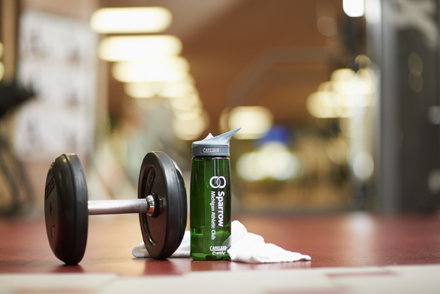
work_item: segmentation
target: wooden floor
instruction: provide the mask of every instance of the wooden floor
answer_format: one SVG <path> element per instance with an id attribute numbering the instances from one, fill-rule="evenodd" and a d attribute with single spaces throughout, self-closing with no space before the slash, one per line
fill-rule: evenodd
<path id="1" fill-rule="evenodd" d="M 238 215 L 234 217 L 243 223 L 249 231 L 264 236 L 266 243 L 273 243 L 285 249 L 310 255 L 313 259 L 308 262 L 280 263 L 276 264 L 246 264 L 226 261 L 220 262 L 198 262 L 185 258 L 176 258 L 163 261 L 151 259 L 137 259 L 132 257 L 131 249 L 142 241 L 137 215 L 113 216 L 90 216 L 89 221 L 89 229 L 88 242 L 85 257 L 78 266 L 65 266 L 52 253 L 47 240 L 43 218 L 29 219 L 24 218 L 0 220 L 0 273 L 112 273 L 123 276 L 179 275 L 183 273 L 202 271 L 234 271 L 337 267 L 349 267 L 440 264 L 440 219 L 438 215 L 374 216 L 363 213 L 343 214 L 322 216 L 284 216 Z"/>

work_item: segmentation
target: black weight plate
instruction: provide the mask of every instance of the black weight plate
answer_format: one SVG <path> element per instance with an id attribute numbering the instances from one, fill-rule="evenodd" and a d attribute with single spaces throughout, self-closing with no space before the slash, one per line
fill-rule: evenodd
<path id="1" fill-rule="evenodd" d="M 166 153 L 160 152 L 150 152 L 144 158 L 140 171 L 138 189 L 138 198 L 144 198 L 151 194 L 155 199 L 155 211 L 152 217 L 145 214 L 139 214 L 140 223 L 143 239 L 146 247 L 149 253 L 153 258 L 160 259 L 165 259 L 171 256 L 179 246 L 183 238 L 186 226 L 187 218 L 187 200 L 186 191 L 183 178 L 179 169 L 175 163 Z"/>
<path id="2" fill-rule="evenodd" d="M 88 199 L 86 182 L 82 165 L 76 154 L 63 154 L 57 158 L 52 164 L 47 175 L 45 193 L 45 218 L 47 234 L 51 248 L 56 257 L 65 263 L 70 265 L 79 263 L 82 259 L 85 251 L 87 239 L 88 225 Z"/>

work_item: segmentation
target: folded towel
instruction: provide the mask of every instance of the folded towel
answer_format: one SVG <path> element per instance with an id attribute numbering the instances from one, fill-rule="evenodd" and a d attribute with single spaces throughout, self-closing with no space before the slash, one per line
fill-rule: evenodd
<path id="1" fill-rule="evenodd" d="M 238 221 L 236 220 L 232 222 L 231 229 L 231 248 L 227 251 L 232 261 L 235 261 L 247 263 L 272 263 L 281 262 L 306 261 L 311 260 L 311 256 L 285 250 L 278 246 L 269 243 L 265 243 L 263 237 L 252 233 L 248 233 L 246 227 Z M 186 230 L 181 244 L 174 254 L 170 257 L 190 257 L 190 232 Z M 143 242 L 133 248 L 132 253 L 134 257 L 141 258 L 148 258 L 150 256 L 143 243 Z"/>

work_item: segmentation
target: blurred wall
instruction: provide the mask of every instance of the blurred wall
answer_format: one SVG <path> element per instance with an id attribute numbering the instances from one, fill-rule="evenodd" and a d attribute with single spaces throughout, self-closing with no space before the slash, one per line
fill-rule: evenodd
<path id="1" fill-rule="evenodd" d="M 398 1 L 384 0 L 379 7 L 380 11 L 376 10 L 375 0 L 367 4 L 382 17 L 378 19 L 374 15 L 369 19 L 367 13 L 367 24 L 370 53 L 380 75 L 380 103 L 378 109 L 376 135 L 377 133 L 377 184 L 376 207 L 379 211 L 388 212 L 415 211 L 430 211 L 437 210 L 440 203 L 440 180 L 439 93 L 439 1 Z"/>

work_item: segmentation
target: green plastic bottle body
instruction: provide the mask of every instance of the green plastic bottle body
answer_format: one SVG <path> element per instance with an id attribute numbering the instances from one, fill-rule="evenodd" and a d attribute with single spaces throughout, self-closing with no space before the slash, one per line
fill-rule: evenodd
<path id="1" fill-rule="evenodd" d="M 229 157 L 193 157 L 192 161 L 191 176 L 190 203 L 191 258 L 195 260 L 229 260 L 230 258 L 227 251 L 230 247 L 231 239 L 231 204 L 230 181 L 230 162 Z"/>

